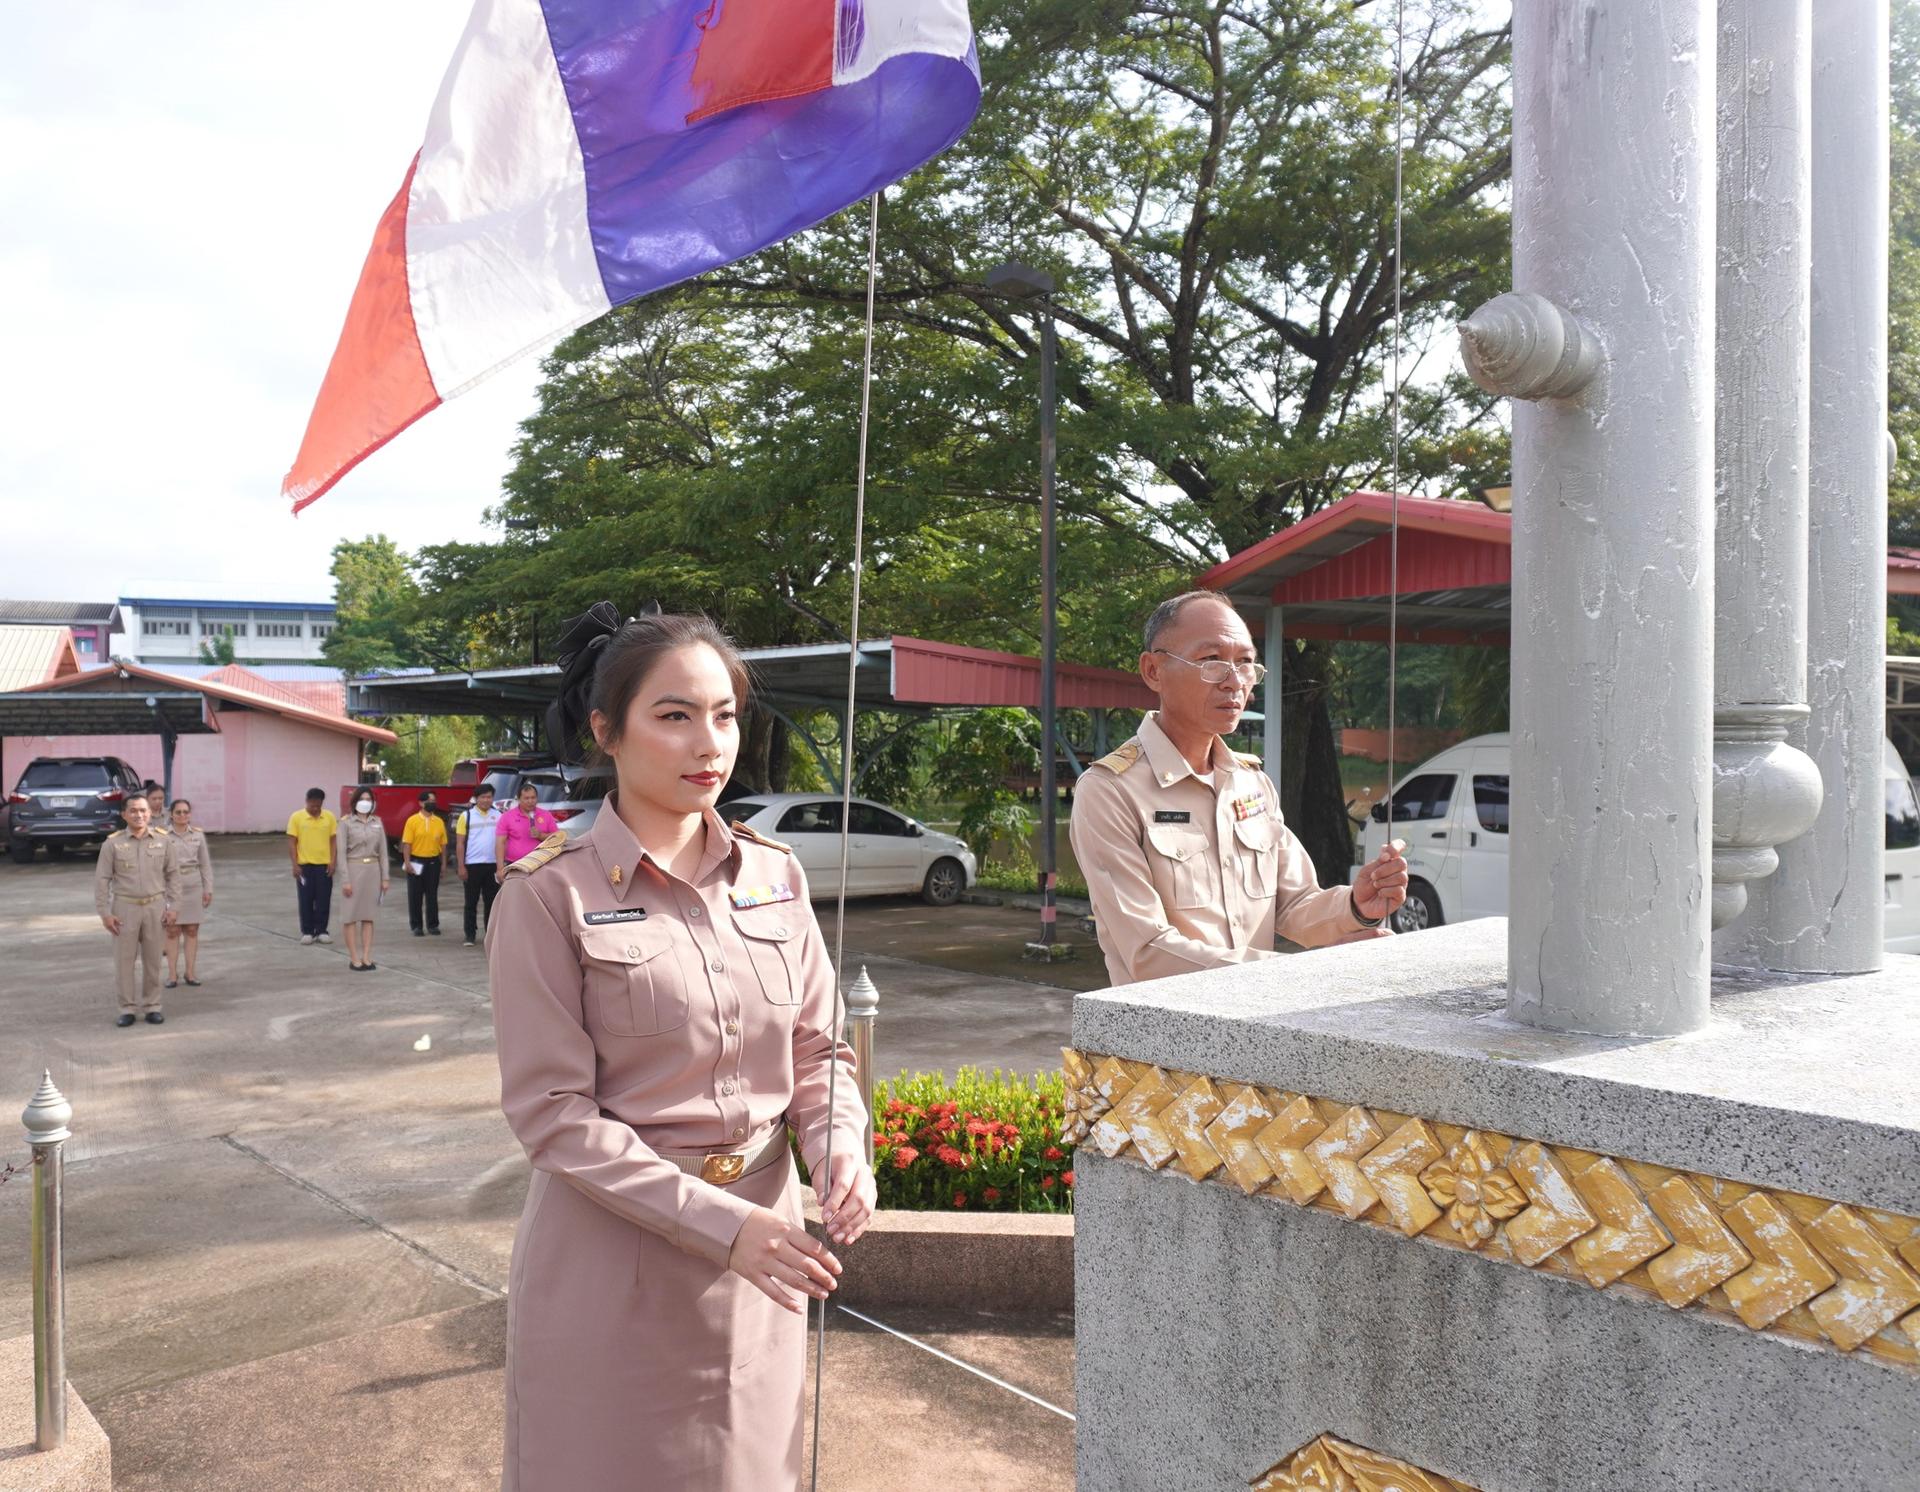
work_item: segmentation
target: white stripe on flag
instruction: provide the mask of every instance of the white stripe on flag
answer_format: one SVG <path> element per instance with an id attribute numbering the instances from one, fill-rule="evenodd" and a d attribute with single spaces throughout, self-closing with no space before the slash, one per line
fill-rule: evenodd
<path id="1" fill-rule="evenodd" d="M 924 53 L 964 59 L 973 39 L 966 0 L 862 0 L 863 28 L 859 48 L 844 67 L 836 63 L 834 83 L 839 86 L 864 79 L 893 57 L 910 53 Z"/>
<path id="2" fill-rule="evenodd" d="M 478 0 L 434 105 L 412 187 L 407 220 L 408 275 L 417 334 L 440 398 L 452 398 L 487 374 L 605 312 L 609 304 L 590 236 L 581 149 L 538 0 Z"/>

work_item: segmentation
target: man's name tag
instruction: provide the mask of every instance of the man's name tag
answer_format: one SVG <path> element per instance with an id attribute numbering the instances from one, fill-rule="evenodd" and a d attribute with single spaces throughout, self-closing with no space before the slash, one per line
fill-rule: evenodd
<path id="1" fill-rule="evenodd" d="M 741 910 L 795 900 L 795 895 L 789 883 L 778 883 L 771 885 L 740 889 L 729 893 L 729 900 L 733 908 Z"/>
<path id="2" fill-rule="evenodd" d="M 1155 812 L 1154 822 L 1167 824 L 1178 823 L 1190 823 L 1191 819 L 1190 811 L 1171 811 L 1163 810 Z"/>
<path id="3" fill-rule="evenodd" d="M 586 925 L 592 926 L 643 921 L 648 915 L 644 908 L 634 908 L 587 912 L 583 913 L 583 920 Z"/>

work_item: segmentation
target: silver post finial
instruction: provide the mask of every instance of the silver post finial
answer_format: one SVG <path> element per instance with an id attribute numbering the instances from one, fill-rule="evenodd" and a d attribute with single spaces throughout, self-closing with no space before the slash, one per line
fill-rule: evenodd
<path id="1" fill-rule="evenodd" d="M 862 965 L 856 979 L 847 992 L 846 1001 L 848 1019 L 872 1019 L 877 1013 L 879 998 L 877 988 L 870 978 L 866 966 Z"/>
<path id="2" fill-rule="evenodd" d="M 69 1124 L 73 1113 L 71 1106 L 51 1080 L 50 1069 L 45 1069 L 41 1083 L 21 1115 L 29 1144 L 48 1144 L 60 1142 L 70 1138 Z"/>

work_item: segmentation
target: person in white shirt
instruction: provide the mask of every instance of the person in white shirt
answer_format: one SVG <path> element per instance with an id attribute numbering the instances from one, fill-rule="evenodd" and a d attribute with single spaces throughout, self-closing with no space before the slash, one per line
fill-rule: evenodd
<path id="1" fill-rule="evenodd" d="M 488 923 L 498 888 L 495 861 L 497 835 L 502 814 L 494 807 L 494 789 L 489 783 L 477 787 L 471 806 L 459 815 L 455 825 L 457 873 L 464 884 L 464 946 L 473 947 L 480 930 L 480 914 L 483 903 Z"/>

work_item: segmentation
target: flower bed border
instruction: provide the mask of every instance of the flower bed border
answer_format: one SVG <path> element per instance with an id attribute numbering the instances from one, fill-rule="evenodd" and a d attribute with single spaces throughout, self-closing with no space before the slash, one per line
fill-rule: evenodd
<path id="1" fill-rule="evenodd" d="M 835 1250 L 846 1270 L 833 1299 L 856 1309 L 919 1306 L 1010 1312 L 1069 1312 L 1073 1311 L 1074 1217 L 1070 1214 L 881 1210 L 859 1243 Z M 816 1200 L 810 1187 L 803 1194 L 809 1232 L 822 1237 Z"/>

